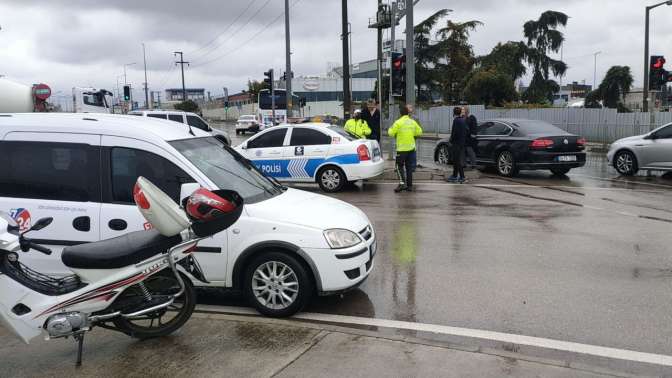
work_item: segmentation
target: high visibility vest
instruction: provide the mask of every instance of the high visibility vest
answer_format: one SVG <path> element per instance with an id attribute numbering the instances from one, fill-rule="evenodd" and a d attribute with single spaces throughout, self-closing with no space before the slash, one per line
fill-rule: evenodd
<path id="1" fill-rule="evenodd" d="M 397 152 L 406 152 L 415 150 L 416 148 L 415 138 L 423 134 L 422 129 L 418 123 L 407 115 L 404 115 L 397 120 L 388 131 L 388 135 L 396 138 L 396 148 Z"/>
<path id="2" fill-rule="evenodd" d="M 344 127 L 345 131 L 357 136 L 359 138 L 365 138 L 371 134 L 371 130 L 365 120 L 359 119 L 359 120 L 352 118 L 347 121 Z"/>

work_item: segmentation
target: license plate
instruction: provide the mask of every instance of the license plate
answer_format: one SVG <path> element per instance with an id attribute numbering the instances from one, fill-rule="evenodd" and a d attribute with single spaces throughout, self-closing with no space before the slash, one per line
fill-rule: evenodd
<path id="1" fill-rule="evenodd" d="M 577 157 L 574 155 L 569 155 L 567 156 L 559 156 L 557 157 L 557 161 L 562 162 L 570 162 L 577 161 Z"/>

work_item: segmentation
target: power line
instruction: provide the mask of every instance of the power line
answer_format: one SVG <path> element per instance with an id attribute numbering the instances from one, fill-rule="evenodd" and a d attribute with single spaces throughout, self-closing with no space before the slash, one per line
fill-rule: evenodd
<path id="1" fill-rule="evenodd" d="M 248 5 L 225 29 L 211 40 L 204 45 L 197 49 L 190 52 L 189 55 L 192 56 L 198 52 L 205 49 L 213 43 L 228 31 L 252 6 L 257 0 L 252 0 Z"/>
<path id="2" fill-rule="evenodd" d="M 248 39 L 234 48 L 219 56 L 207 61 L 197 64 L 196 64 L 191 67 L 198 67 L 206 65 L 221 59 L 225 57 L 230 55 L 249 43 L 270 27 L 274 24 L 284 16 L 284 10 L 275 18 L 256 33 Z M 290 6 L 293 7 L 298 4 L 302 0 L 297 0 Z"/>
<path id="3" fill-rule="evenodd" d="M 216 50 L 220 47 L 226 42 L 230 40 L 249 24 L 270 2 L 272 0 L 267 0 L 255 13 L 250 16 L 244 24 L 232 33 L 215 47 L 199 57 L 198 57 L 196 61 L 203 58 L 207 56 Z"/>

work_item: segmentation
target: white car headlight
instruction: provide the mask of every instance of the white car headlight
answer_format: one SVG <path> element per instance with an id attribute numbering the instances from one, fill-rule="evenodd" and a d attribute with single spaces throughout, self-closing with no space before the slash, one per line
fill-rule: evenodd
<path id="1" fill-rule="evenodd" d="M 324 235 L 328 243 L 332 249 L 338 249 L 351 247 L 358 244 L 363 241 L 357 234 L 349 230 L 343 229 L 332 229 L 324 231 Z"/>

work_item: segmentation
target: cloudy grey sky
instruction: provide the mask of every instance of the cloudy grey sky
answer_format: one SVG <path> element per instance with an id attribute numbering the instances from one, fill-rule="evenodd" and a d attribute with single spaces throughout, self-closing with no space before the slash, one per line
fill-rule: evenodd
<path id="1" fill-rule="evenodd" d="M 198 0 L 182 1 L 160 0 L 4 0 L 0 4 L 0 74 L 23 83 L 46 82 L 56 91 L 69 93 L 72 86 L 90 86 L 113 89 L 125 63 L 138 63 L 128 68 L 128 81 L 139 89 L 143 80 L 141 42 L 146 44 L 150 86 L 152 90 L 181 86 L 179 71 L 174 64 L 173 51 L 181 50 L 192 64 L 185 71 L 187 87 L 204 87 L 218 95 L 226 85 L 232 92 L 243 89 L 248 79 L 261 79 L 263 71 L 271 67 L 284 71 L 283 0 Z M 610 65 L 630 65 L 638 86 L 642 83 L 643 54 L 644 6 L 657 1 L 628 0 L 421 0 L 415 8 L 416 23 L 441 8 L 453 8 L 451 18 L 456 21 L 476 19 L 485 23 L 473 33 L 471 41 L 477 54 L 486 54 L 499 41 L 522 40 L 522 25 L 527 20 L 537 18 L 541 12 L 549 9 L 565 12 L 571 17 L 565 33 L 564 57 L 570 68 L 564 80 L 593 82 L 593 52 L 600 51 L 597 70 L 598 82 Z M 340 26 L 341 14 L 339 0 L 290 0 L 293 71 L 299 76 L 325 73 L 328 62 L 341 62 Z M 353 35 L 353 62 L 371 59 L 375 54 L 376 32 L 367 28 L 368 18 L 374 16 L 377 0 L 349 0 L 349 12 Z M 672 15 L 672 7 L 663 6 L 652 12 L 651 52 L 672 56 L 672 23 L 665 23 Z"/>

